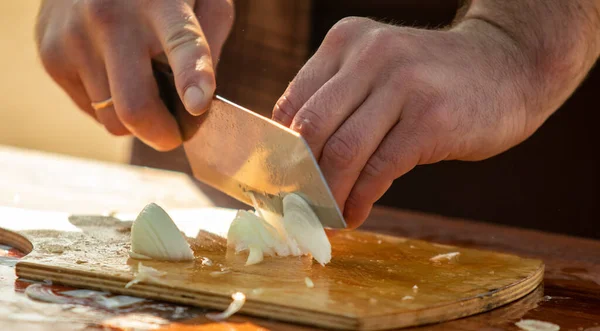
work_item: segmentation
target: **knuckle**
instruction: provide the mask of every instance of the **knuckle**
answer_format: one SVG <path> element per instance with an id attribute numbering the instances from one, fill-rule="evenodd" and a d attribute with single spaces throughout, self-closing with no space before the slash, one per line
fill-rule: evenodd
<path id="1" fill-rule="evenodd" d="M 360 198 L 364 195 L 360 193 L 353 190 L 352 191 L 346 200 L 344 207 L 346 209 L 352 208 L 356 208 L 362 204 L 360 203 L 364 203 L 364 200 Z"/>
<path id="2" fill-rule="evenodd" d="M 124 3 L 117 0 L 80 0 L 83 6 L 87 17 L 95 25 L 102 27 L 114 26 L 120 22 Z"/>
<path id="3" fill-rule="evenodd" d="M 371 22 L 373 22 L 373 20 L 363 17 L 352 16 L 348 16 L 348 17 L 343 18 L 336 23 L 332 28 L 333 29 L 353 29 L 358 26 L 362 26 Z"/>
<path id="4" fill-rule="evenodd" d="M 372 203 L 373 197 L 365 190 L 360 191 L 358 190 L 352 190 L 345 203 L 345 209 L 358 209 L 363 208 L 366 203 Z"/>
<path id="5" fill-rule="evenodd" d="M 390 52 L 389 50 L 393 43 L 394 34 L 388 28 L 375 28 L 368 32 L 365 38 L 361 39 L 362 47 L 356 51 L 355 62 L 357 69 L 361 70 L 372 68 L 375 60 L 378 63 L 385 63 L 390 61 L 381 61 L 382 57 L 386 59 L 391 59 L 398 56 L 398 52 Z"/>
<path id="6" fill-rule="evenodd" d="M 293 120 L 294 116 L 298 110 L 293 104 L 287 96 L 283 96 L 283 97 L 279 99 L 274 108 L 272 116 L 275 120 L 281 123 L 289 123 Z"/>
<path id="7" fill-rule="evenodd" d="M 209 56 L 202 56 L 200 59 L 192 58 L 188 61 L 182 62 L 177 65 L 177 69 L 174 73 L 176 82 L 182 82 L 184 88 L 192 84 L 197 84 L 201 81 L 204 88 L 210 87 L 212 92 L 216 87 L 216 85 L 212 63 Z"/>
<path id="8" fill-rule="evenodd" d="M 78 18 L 72 16 L 66 24 L 62 33 L 64 45 L 69 52 L 75 56 L 79 56 L 87 47 L 89 43 L 88 36 L 86 30 L 81 22 Z"/>
<path id="9" fill-rule="evenodd" d="M 359 155 L 360 149 L 360 145 L 357 139 L 345 137 L 341 137 L 336 134 L 334 134 L 327 142 L 324 147 L 321 159 L 322 162 L 330 164 L 337 168 L 347 168 Z"/>
<path id="10" fill-rule="evenodd" d="M 388 26 L 384 26 L 382 27 L 378 27 L 371 30 L 368 35 L 370 43 L 370 48 L 376 49 L 380 51 L 380 50 L 391 46 L 392 42 L 396 37 L 396 33 Z"/>
<path id="11" fill-rule="evenodd" d="M 107 131 L 111 134 L 115 136 L 125 136 L 130 134 L 130 132 L 121 124 L 105 124 L 105 127 Z"/>
<path id="12" fill-rule="evenodd" d="M 389 177 L 389 173 L 393 171 L 393 167 L 392 164 L 394 164 L 393 160 L 389 160 L 381 155 L 381 153 L 375 153 L 367 162 L 365 166 L 362 171 L 364 175 L 373 178 L 385 178 Z"/>
<path id="13" fill-rule="evenodd" d="M 50 76 L 55 78 L 65 71 L 61 70 L 64 66 L 64 58 L 60 54 L 60 47 L 58 42 L 54 40 L 45 39 L 40 45 L 39 50 L 40 60 L 43 66 L 46 71 Z"/>
<path id="14" fill-rule="evenodd" d="M 321 130 L 321 124 L 323 121 L 320 115 L 315 111 L 305 106 L 303 106 L 294 118 L 292 125 L 292 129 L 297 132 L 305 139 L 310 143 L 317 141 L 319 137 L 319 133 Z"/>
<path id="15" fill-rule="evenodd" d="M 123 100 L 119 103 L 114 105 L 121 121 L 133 127 L 139 127 L 143 125 L 146 121 L 145 111 L 152 106 L 151 98 L 141 97 L 131 97 Z"/>
<path id="16" fill-rule="evenodd" d="M 207 44 L 202 42 L 202 38 L 197 26 L 188 22 L 173 27 L 167 35 L 165 42 L 165 53 L 168 55 L 178 51 L 180 49 L 191 46 L 195 47 L 200 52 L 206 54 L 210 54 Z"/>
<path id="17" fill-rule="evenodd" d="M 355 29 L 360 25 L 364 24 L 367 19 L 359 17 L 346 17 L 337 22 L 329 31 L 326 36 L 324 40 L 323 45 L 330 47 L 336 48 L 341 46 L 347 42 L 351 37 Z"/>

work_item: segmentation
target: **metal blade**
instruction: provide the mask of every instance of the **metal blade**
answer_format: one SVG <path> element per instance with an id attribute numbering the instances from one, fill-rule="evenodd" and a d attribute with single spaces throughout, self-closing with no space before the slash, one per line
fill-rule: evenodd
<path id="1" fill-rule="evenodd" d="M 184 139 L 184 147 L 194 175 L 198 179 L 249 205 L 253 204 L 252 195 L 260 207 L 282 215 L 282 200 L 286 193 L 296 193 L 302 196 L 311 206 L 325 227 L 334 228 L 345 228 L 346 224 L 315 159 L 305 140 L 297 133 L 266 118 L 218 96 L 214 99 L 208 112 L 196 118 L 188 114 L 171 86 L 170 93 L 157 75 L 157 80 L 163 99 L 178 120 Z"/>

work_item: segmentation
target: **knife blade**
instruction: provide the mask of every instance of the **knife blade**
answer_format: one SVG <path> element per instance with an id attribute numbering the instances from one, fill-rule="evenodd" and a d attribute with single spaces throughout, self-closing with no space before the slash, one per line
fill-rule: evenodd
<path id="1" fill-rule="evenodd" d="M 227 100 L 217 95 L 213 100 L 209 110 L 201 116 L 193 116 L 186 111 L 176 91 L 172 71 L 165 62 L 153 61 L 154 73 L 162 100 L 177 120 L 184 142 L 184 149 L 195 178 L 219 190 L 240 201 L 252 206 L 254 200 L 260 208 L 283 215 L 282 198 L 289 193 L 297 193 L 307 201 L 319 218 L 324 227 L 333 228 L 345 228 L 346 224 L 341 212 L 306 141 L 297 133 L 275 122 Z"/>

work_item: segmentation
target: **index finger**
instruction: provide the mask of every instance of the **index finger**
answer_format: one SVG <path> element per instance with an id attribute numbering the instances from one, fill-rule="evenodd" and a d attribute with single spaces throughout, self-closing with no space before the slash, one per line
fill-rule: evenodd
<path id="1" fill-rule="evenodd" d="M 200 115 L 208 108 L 216 87 L 215 78 L 210 49 L 207 41 L 192 8 L 185 1 L 161 0 L 149 2 L 148 11 L 149 22 L 156 34 L 163 48 L 173 72 L 178 93 L 186 108 L 191 114 Z"/>

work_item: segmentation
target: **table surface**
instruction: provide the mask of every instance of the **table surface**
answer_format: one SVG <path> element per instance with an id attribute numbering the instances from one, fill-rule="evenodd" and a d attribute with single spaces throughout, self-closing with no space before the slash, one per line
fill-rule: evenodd
<path id="1" fill-rule="evenodd" d="M 493 250 L 542 259 L 546 263 L 545 284 L 521 300 L 486 313 L 445 323 L 420 327 L 413 330 L 519 330 L 514 324 L 523 318 L 545 321 L 559 325 L 562 330 L 600 331 L 600 241 L 577 238 L 413 212 L 381 208 L 376 208 L 362 229 L 459 246 Z M 183 174 L 152 169 L 97 162 L 0 146 L 0 206 L 83 214 L 136 213 L 147 203 L 153 201 L 166 208 L 194 208 L 208 206 L 234 206 L 229 200 L 207 188 L 200 186 Z M 205 317 L 202 309 L 159 303 L 137 305 L 126 309 L 110 309 L 72 304 L 51 304 L 30 300 L 23 293 L 30 282 L 16 279 L 14 275 L 15 258 L 0 257 L 0 330 L 100 330 L 109 326 L 144 325 L 155 326 L 168 320 L 172 324 L 159 326 L 161 330 L 309 330 L 305 327 L 237 315 L 225 323 L 210 323 Z"/>

